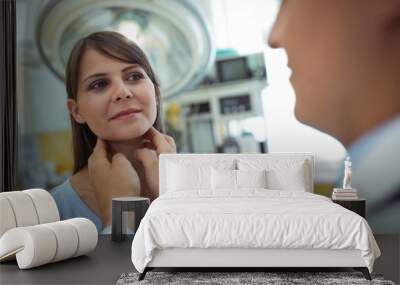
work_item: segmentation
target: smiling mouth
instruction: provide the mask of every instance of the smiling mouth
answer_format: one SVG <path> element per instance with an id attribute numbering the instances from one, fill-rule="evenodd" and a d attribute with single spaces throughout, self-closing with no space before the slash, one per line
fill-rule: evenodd
<path id="1" fill-rule="evenodd" d="M 139 112 L 140 114 L 141 110 L 135 109 L 129 109 L 118 113 L 111 118 L 109 119 L 112 120 L 122 120 L 127 118 L 136 117 Z"/>
<path id="2" fill-rule="evenodd" d="M 138 112 L 134 112 L 132 113 L 121 115 L 113 119 L 114 120 L 122 120 L 134 117 L 136 117 Z"/>

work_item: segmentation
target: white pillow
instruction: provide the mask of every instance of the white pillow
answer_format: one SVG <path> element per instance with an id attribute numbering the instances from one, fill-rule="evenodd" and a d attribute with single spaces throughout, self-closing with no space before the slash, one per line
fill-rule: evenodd
<path id="1" fill-rule="evenodd" d="M 282 170 L 273 169 L 268 171 L 267 174 L 268 188 L 275 190 L 284 190 L 301 191 L 305 192 L 307 183 L 304 169 L 304 165 L 298 165 L 295 167 Z"/>
<path id="2" fill-rule="evenodd" d="M 267 189 L 282 190 L 305 191 L 311 188 L 310 181 L 308 181 L 309 172 L 310 170 L 308 166 L 308 160 L 277 159 L 270 159 L 257 158 L 253 159 L 238 159 L 238 168 L 241 170 L 259 170 L 266 169 L 267 173 Z"/>
<path id="3" fill-rule="evenodd" d="M 211 172 L 212 190 L 238 190 L 242 188 L 267 188 L 267 183 L 266 170 L 238 170 L 218 169 L 212 168 Z"/>
<path id="4" fill-rule="evenodd" d="M 264 168 L 264 170 L 236 170 L 236 175 L 237 187 L 238 189 L 243 188 L 266 188 L 268 187 L 267 180 L 267 172 Z"/>
<path id="5" fill-rule="evenodd" d="M 172 163 L 168 163 L 167 191 L 181 191 L 197 189 L 203 189 L 207 190 L 211 189 L 211 176 L 210 172 L 212 167 L 200 166 L 192 166 L 194 165 L 187 166 L 180 164 Z"/>
<path id="6" fill-rule="evenodd" d="M 212 168 L 211 173 L 211 178 L 212 184 L 211 188 L 214 190 L 222 190 L 220 189 L 229 190 L 236 190 L 236 170 L 224 169 L 220 169 Z"/>

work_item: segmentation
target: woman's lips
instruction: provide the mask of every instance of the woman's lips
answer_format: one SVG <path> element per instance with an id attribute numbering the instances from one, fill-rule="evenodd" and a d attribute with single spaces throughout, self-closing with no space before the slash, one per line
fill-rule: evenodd
<path id="1" fill-rule="evenodd" d="M 138 109 L 134 109 L 133 108 L 129 109 L 119 112 L 113 116 L 112 116 L 110 120 L 121 120 L 132 117 L 136 116 L 137 112 L 138 113 L 142 111 Z"/>

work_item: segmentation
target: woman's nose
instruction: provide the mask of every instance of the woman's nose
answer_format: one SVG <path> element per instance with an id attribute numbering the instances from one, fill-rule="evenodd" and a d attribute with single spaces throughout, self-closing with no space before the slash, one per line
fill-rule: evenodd
<path id="1" fill-rule="evenodd" d="M 117 101 L 133 97 L 133 93 L 132 92 L 126 85 L 123 81 L 118 81 L 120 82 L 116 82 L 116 87 L 115 91 L 113 95 L 113 101 Z"/>

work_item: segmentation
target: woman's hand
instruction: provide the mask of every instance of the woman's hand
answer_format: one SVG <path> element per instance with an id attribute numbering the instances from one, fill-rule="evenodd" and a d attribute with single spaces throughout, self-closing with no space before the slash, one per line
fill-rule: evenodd
<path id="1" fill-rule="evenodd" d="M 158 197 L 159 191 L 159 163 L 158 156 L 162 153 L 176 153 L 176 146 L 173 138 L 167 135 L 163 134 L 153 127 L 143 135 L 143 147 L 136 149 L 134 154 L 135 158 L 141 162 L 144 168 L 145 174 L 145 178 L 150 191 L 148 195 L 151 200 L 153 200 Z"/>
<path id="2" fill-rule="evenodd" d="M 110 162 L 108 158 L 107 145 L 102 139 L 98 138 L 93 152 L 88 160 L 88 168 L 90 180 L 95 190 L 95 195 L 98 203 L 103 224 L 107 225 L 111 224 L 112 197 L 131 196 L 140 196 L 140 180 L 136 171 L 131 164 L 123 154 L 117 153 L 113 155 Z"/>

